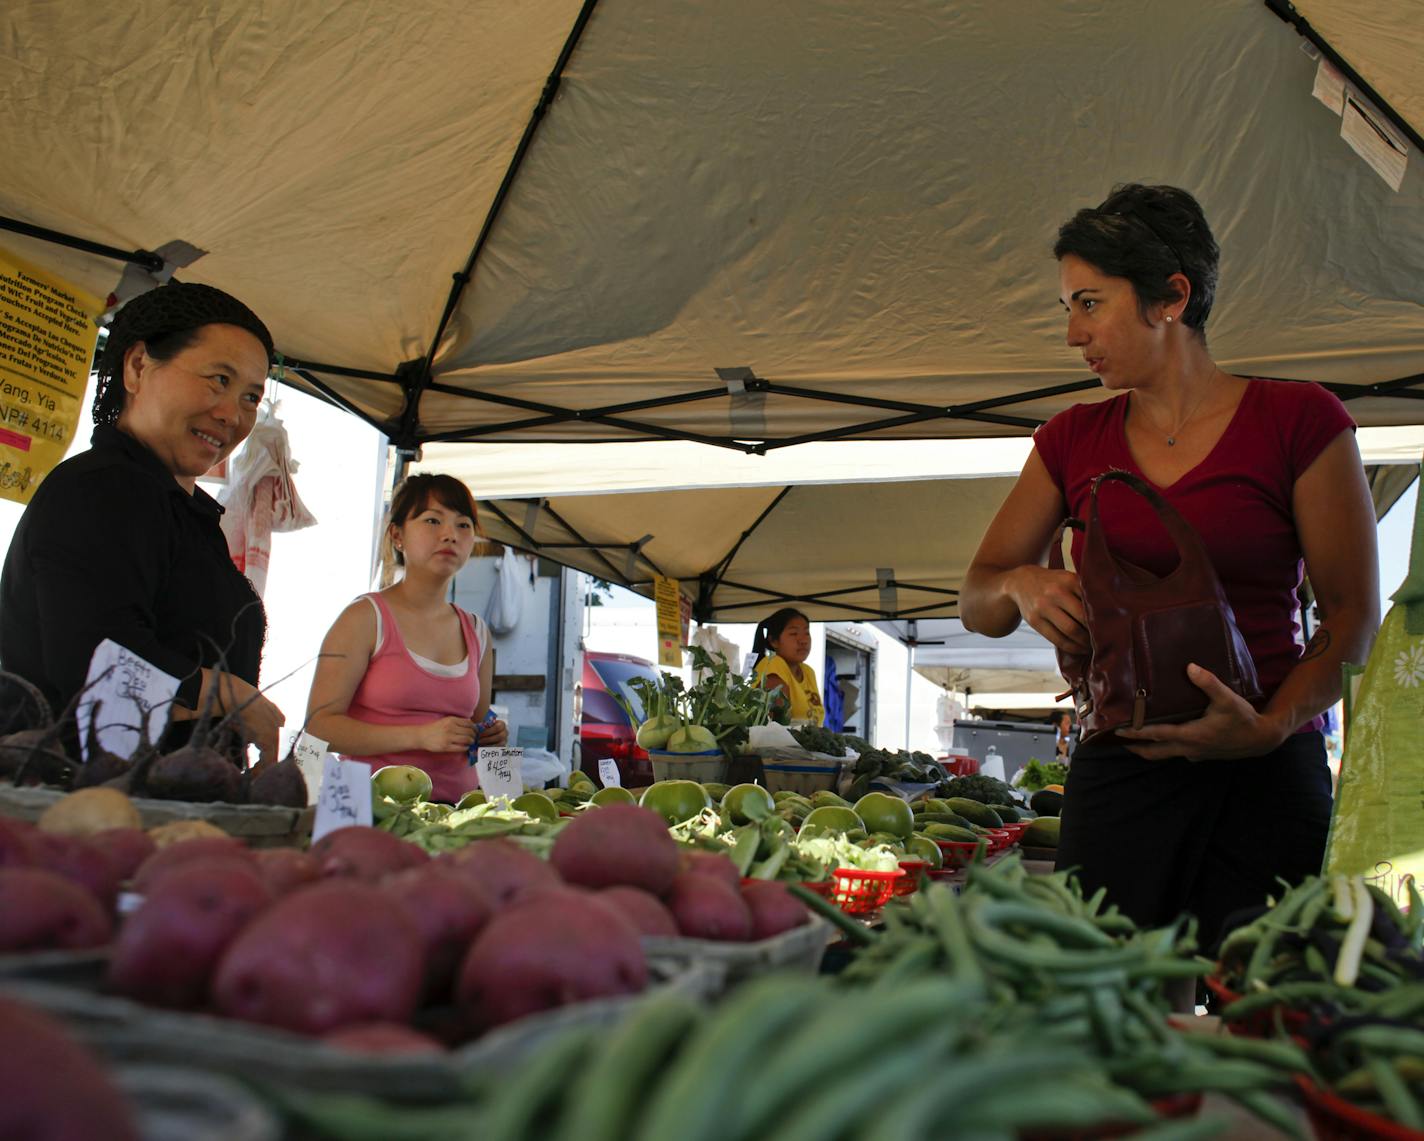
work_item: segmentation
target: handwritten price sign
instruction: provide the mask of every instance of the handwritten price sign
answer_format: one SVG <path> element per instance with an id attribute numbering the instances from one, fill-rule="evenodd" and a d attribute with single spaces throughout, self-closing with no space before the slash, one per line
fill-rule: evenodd
<path id="1" fill-rule="evenodd" d="M 86 679 L 88 687 L 77 712 L 81 750 L 87 762 L 91 726 L 98 708 L 98 724 L 94 726 L 98 745 L 123 758 L 131 757 L 142 741 L 141 728 L 146 722 L 151 742 L 156 740 L 166 728 L 179 681 L 131 651 L 108 638 L 95 649 Z M 150 714 L 156 709 L 160 714 L 149 720 Z"/>
<path id="2" fill-rule="evenodd" d="M 621 786 L 621 776 L 616 761 L 611 758 L 601 758 L 598 763 L 599 778 L 605 788 Z"/>
<path id="3" fill-rule="evenodd" d="M 313 844 L 331 831 L 353 825 L 371 826 L 372 821 L 371 765 L 356 761 L 344 761 L 328 753 L 323 758 L 322 779 L 317 799 L 312 838 Z"/>
<path id="4" fill-rule="evenodd" d="M 523 794 L 522 771 L 523 748 L 501 747 L 480 747 L 476 763 L 480 786 L 490 800 L 500 797 L 506 797 L 511 800 Z"/>

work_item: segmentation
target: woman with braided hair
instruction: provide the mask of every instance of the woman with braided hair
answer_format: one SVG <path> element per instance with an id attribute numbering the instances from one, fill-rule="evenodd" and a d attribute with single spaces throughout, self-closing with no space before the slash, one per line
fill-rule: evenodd
<path id="1" fill-rule="evenodd" d="M 276 757 L 282 712 L 256 692 L 266 621 L 260 599 L 231 562 L 219 524 L 222 508 L 196 484 L 197 478 L 229 456 L 252 430 L 275 349 L 268 329 L 245 305 L 217 288 L 174 282 L 134 298 L 118 312 L 98 363 L 92 448 L 59 464 L 37 488 L 15 532 L 0 579 L 0 665 L 34 683 L 60 709 L 83 687 L 92 652 L 109 638 L 180 680 L 174 718 L 188 721 L 210 698 L 218 712 L 242 706 L 243 732 L 268 757 Z"/>

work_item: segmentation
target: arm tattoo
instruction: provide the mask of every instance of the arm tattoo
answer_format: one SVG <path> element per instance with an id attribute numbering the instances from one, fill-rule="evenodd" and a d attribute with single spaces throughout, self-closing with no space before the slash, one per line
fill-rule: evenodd
<path id="1" fill-rule="evenodd" d="M 1319 627 L 1312 636 L 1304 649 L 1300 661 L 1306 661 L 1322 656 L 1329 650 L 1331 643 L 1331 637 L 1329 631 L 1323 627 Z"/>

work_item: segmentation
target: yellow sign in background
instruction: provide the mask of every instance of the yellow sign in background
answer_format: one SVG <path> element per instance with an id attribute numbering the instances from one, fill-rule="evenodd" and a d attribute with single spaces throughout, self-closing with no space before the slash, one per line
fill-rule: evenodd
<path id="1" fill-rule="evenodd" d="M 98 334 L 94 319 L 104 308 L 98 299 L 0 248 L 0 497 L 27 504 L 40 480 L 63 458 L 74 436 Z"/>
<path id="2" fill-rule="evenodd" d="M 687 641 L 690 612 L 690 601 L 681 594 L 678 580 L 654 574 L 654 599 L 656 606 L 658 633 L 658 665 L 680 668 L 683 663 L 683 653 L 681 648 Z"/>

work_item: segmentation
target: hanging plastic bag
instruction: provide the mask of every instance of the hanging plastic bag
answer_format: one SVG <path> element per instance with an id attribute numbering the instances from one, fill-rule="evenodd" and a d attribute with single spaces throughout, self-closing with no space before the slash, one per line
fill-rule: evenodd
<path id="1" fill-rule="evenodd" d="M 1326 862 L 1329 874 L 1363 875 L 1402 905 L 1409 904 L 1406 877 L 1424 878 L 1424 493 L 1417 496 L 1408 575 L 1396 593 L 1363 671 L 1346 669 L 1346 735 Z"/>
<path id="2" fill-rule="evenodd" d="M 511 548 L 506 546 L 496 567 L 496 581 L 485 616 L 488 625 L 495 634 L 502 636 L 511 632 L 518 623 L 522 611 L 523 591 L 520 579 L 519 559 Z"/>

